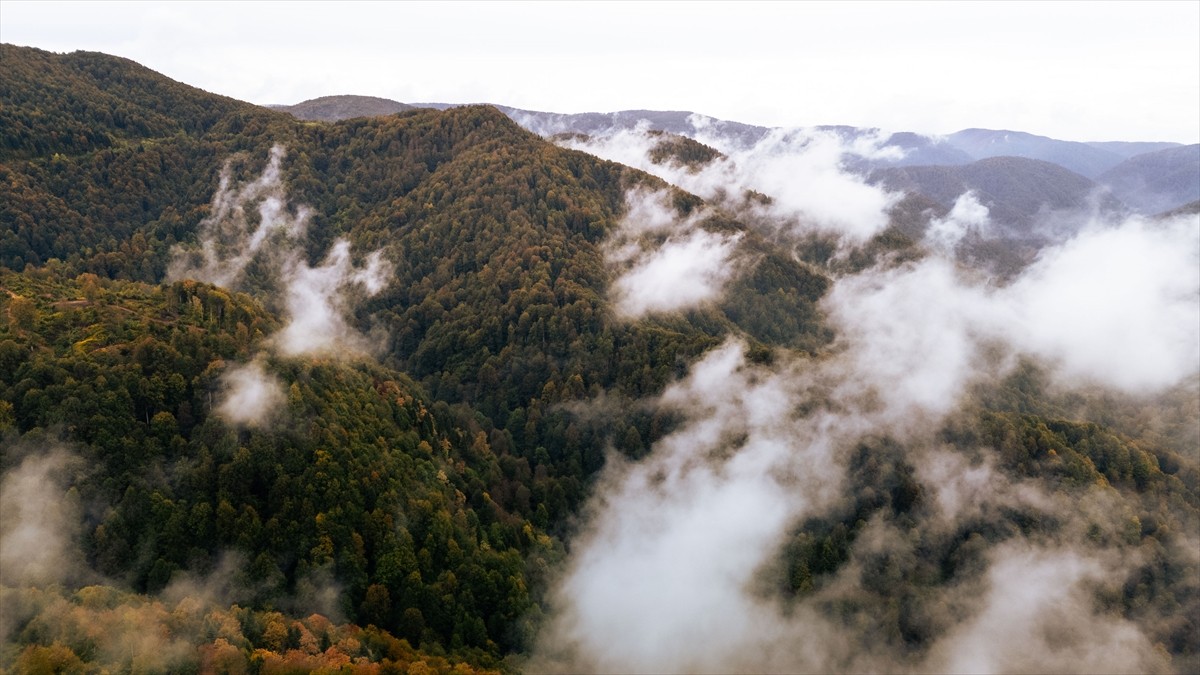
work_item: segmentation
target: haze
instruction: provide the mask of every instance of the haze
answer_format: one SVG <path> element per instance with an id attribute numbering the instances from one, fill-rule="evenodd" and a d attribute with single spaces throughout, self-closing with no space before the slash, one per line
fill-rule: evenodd
<path id="1" fill-rule="evenodd" d="M 55 51 L 95 50 L 127 57 L 178 80 L 227 96 L 258 103 L 290 104 L 318 96 L 347 93 L 380 96 L 407 102 L 494 102 L 527 109 L 561 112 L 608 111 L 635 108 L 691 110 L 720 118 L 771 126 L 844 124 L 937 134 L 972 127 L 1014 129 L 1069 140 L 1200 141 L 1200 4 L 1196 3 L 597 3 L 36 3 L 3 1 L 0 41 Z"/>

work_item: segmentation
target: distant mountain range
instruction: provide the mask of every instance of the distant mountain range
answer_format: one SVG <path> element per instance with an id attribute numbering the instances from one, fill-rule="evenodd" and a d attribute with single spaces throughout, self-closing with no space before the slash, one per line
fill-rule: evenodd
<path id="1" fill-rule="evenodd" d="M 1174 147 L 1136 155 L 1113 167 L 1099 176 L 1097 180 L 1111 189 L 1113 194 L 1131 208 L 1148 213 L 1170 210 L 1184 203 L 1200 199 L 1200 143 L 1188 146 Z"/>
<path id="2" fill-rule="evenodd" d="M 947 207 L 965 190 L 976 190 L 996 220 L 1016 232 L 1027 231 L 1038 215 L 1089 204 L 1105 211 L 1126 209 L 1150 215 L 1175 209 L 1200 198 L 1200 145 L 1184 146 L 1178 143 L 1113 141 L 1085 142 L 1065 141 L 1018 131 L 973 128 L 938 137 L 909 132 L 892 133 L 881 144 L 902 149 L 902 158 L 847 157 L 846 166 L 897 189 L 920 192 Z M 494 106 L 525 128 L 546 138 L 565 133 L 600 136 L 622 130 L 660 131 L 731 148 L 750 148 L 772 130 L 767 127 L 717 119 L 688 111 L 633 110 L 566 114 L 534 111 L 498 105 Z M 386 115 L 416 108 L 449 109 L 458 104 L 436 103 L 407 104 L 380 98 L 348 95 L 324 97 L 289 106 L 270 106 L 303 119 L 335 120 L 356 117 Z M 817 126 L 850 142 L 878 135 L 880 130 L 848 126 Z M 1002 158 L 1008 161 L 980 161 Z"/>
<path id="3" fill-rule="evenodd" d="M 968 191 L 973 191 L 981 203 L 989 206 L 991 220 L 1006 229 L 1005 235 L 1026 238 L 1036 233 L 1031 230 L 1037 224 L 1051 219 L 1046 216 L 1096 210 L 1111 211 L 1121 209 L 1121 204 L 1092 180 L 1052 162 L 1013 156 L 997 156 L 958 166 L 912 166 L 876 169 L 871 175 L 871 180 L 893 189 L 923 194 L 946 206 L 953 205 L 958 197 Z"/>

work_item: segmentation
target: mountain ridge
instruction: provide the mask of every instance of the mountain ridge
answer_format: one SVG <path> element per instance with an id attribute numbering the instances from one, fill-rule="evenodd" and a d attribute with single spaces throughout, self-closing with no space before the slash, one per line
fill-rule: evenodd
<path id="1" fill-rule="evenodd" d="M 1114 195 L 1132 207 L 1144 213 L 1153 213 L 1171 209 L 1200 199 L 1200 145 L 1180 146 L 1135 155 L 1098 176 L 1097 181 L 1109 187 Z"/>
<path id="2" fill-rule="evenodd" d="M 1181 146 L 1178 142 L 1113 140 L 1105 141 L 1067 141 L 1021 131 L 969 128 L 944 134 L 923 134 L 907 131 L 893 131 L 884 143 L 908 149 L 921 149 L 928 145 L 947 145 L 951 151 L 940 161 L 931 161 L 926 157 L 903 160 L 913 165 L 965 163 L 994 156 L 1015 156 L 1054 162 L 1054 154 L 1083 153 L 1084 157 L 1060 165 L 1093 179 L 1098 167 L 1105 166 L 1104 170 L 1136 155 Z M 653 129 L 694 137 L 698 128 L 692 118 L 728 128 L 745 142 L 752 142 L 762 137 L 771 127 L 720 119 L 691 111 L 631 110 L 602 112 L 559 113 L 529 110 L 495 103 L 481 103 L 494 106 L 520 122 L 524 117 L 530 130 L 545 136 L 571 132 L 589 134 L 607 130 L 635 128 L 639 123 L 647 123 Z M 443 110 L 469 104 L 425 102 L 407 104 L 389 99 L 377 99 L 392 104 Z M 840 125 L 816 125 L 812 128 L 846 132 L 856 136 L 880 130 Z M 285 105 L 271 105 L 272 109 L 287 109 Z M 982 149 L 971 153 L 971 147 Z"/>
<path id="3" fill-rule="evenodd" d="M 550 143 L 490 105 L 311 122 L 213 97 L 114 58 L 57 59 L 12 47 L 0 75 L 3 123 L 28 130 L 0 161 L 0 463 L 3 485 L 0 668 L 124 670 L 521 671 L 651 670 L 616 628 L 706 636 L 728 596 L 737 596 L 780 628 L 779 661 L 758 661 L 753 649 L 710 662 L 713 646 L 689 637 L 664 669 L 936 670 L 938 651 L 1015 597 L 1039 596 L 996 648 L 1028 663 L 1043 646 L 1069 671 L 1080 653 L 1055 641 L 1108 657 L 1108 637 L 1132 635 L 1136 644 L 1117 664 L 1130 670 L 1197 671 L 1200 595 L 1190 533 L 1200 526 L 1194 377 L 1150 398 L 1057 379 L 1059 351 L 1040 352 L 1009 336 L 1063 320 L 1093 338 L 1110 333 L 1089 319 L 1119 297 L 1084 307 L 1035 283 L 1051 271 L 1090 283 L 1178 261 L 1113 258 L 1098 271 L 1045 266 L 1009 285 L 931 247 L 925 231 L 954 212 L 945 202 L 968 183 L 1025 204 L 1078 203 L 1090 179 L 1044 161 L 999 156 L 952 167 L 879 168 L 909 176 L 937 173 L 940 202 L 918 193 L 880 203 L 889 216 L 859 242 L 801 229 L 803 216 L 772 212 L 773 196 L 740 189 L 709 202 L 640 170 Z M 661 168 L 696 172 L 734 157 L 683 134 L 645 129 Z M 856 656 L 787 661 L 815 624 Z M 1101 236 L 1150 233 L 1160 254 L 1181 222 L 1134 223 Z M 290 352 L 285 338 L 296 327 L 331 338 L 326 349 Z M 863 188 L 860 175 L 833 156 L 820 176 Z M 939 396 L 958 367 L 979 367 L 959 395 Z M 1029 322 L 1015 302 L 1058 301 Z M 565 624 L 565 660 L 555 669 L 551 644 Z M 960 311 L 969 302 L 1015 323 L 1007 333 L 981 311 Z M 910 393 L 948 406 L 943 414 L 911 406 Z M 688 272 L 662 288 L 648 269 Z M 1032 591 L 1047 573 L 1065 596 Z M 201 279 L 215 256 L 224 287 Z M 591 569 L 601 572 L 579 593 L 570 582 Z M 722 636 L 763 623 L 725 621 Z M 839 195 L 815 179 L 801 188 Z M 606 510 L 627 528 L 605 529 Z M 39 96 L 39 72 L 56 84 Z M 853 140 L 860 129 L 826 128 Z"/>

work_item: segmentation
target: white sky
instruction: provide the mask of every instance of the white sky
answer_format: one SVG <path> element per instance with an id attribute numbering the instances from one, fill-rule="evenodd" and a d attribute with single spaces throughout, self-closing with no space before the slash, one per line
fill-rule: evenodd
<path id="1" fill-rule="evenodd" d="M 609 111 L 636 108 L 696 111 L 721 118 L 766 125 L 850 124 L 939 134 L 974 127 L 1014 129 L 1071 140 L 1166 140 L 1190 143 L 1200 142 L 1200 2 L 937 3 L 865 2 L 471 3 L 218 3 L 77 3 L 0 0 L 0 41 L 61 52 L 83 49 L 125 56 L 186 84 L 256 103 L 291 103 L 328 94 L 365 94 L 412 102 L 492 102 L 554 112 Z"/>

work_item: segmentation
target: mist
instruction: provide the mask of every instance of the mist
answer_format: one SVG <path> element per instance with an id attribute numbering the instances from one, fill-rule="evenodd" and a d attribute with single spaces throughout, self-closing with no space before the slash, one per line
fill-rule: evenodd
<path id="1" fill-rule="evenodd" d="M 825 354 L 807 359 L 777 351 L 768 366 L 749 362 L 746 343 L 736 335 L 692 364 L 687 374 L 646 405 L 678 415 L 683 422 L 638 461 L 609 457 L 550 596 L 551 610 L 529 666 L 537 672 L 1166 672 L 1171 666 L 1147 633 L 1158 619 L 1146 614 L 1136 623 L 1096 603 L 1097 589 L 1122 587 L 1142 555 L 1118 547 L 1136 518 L 1117 490 L 1103 483 L 1071 497 L 1044 483 L 1007 474 L 998 447 L 946 444 L 942 430 L 975 410 L 977 387 L 996 386 L 1022 362 L 1036 363 L 1061 390 L 1096 390 L 1149 397 L 1200 375 L 1200 216 L 1110 221 L 1093 214 L 1068 214 L 1085 223 L 1074 236 L 1041 250 L 1030 264 L 1007 280 L 965 263 L 955 252 L 964 237 L 990 233 L 989 213 L 973 193 L 965 193 L 945 217 L 928 219 L 917 257 L 837 273 L 820 306 L 837 337 Z M 740 212 L 765 216 L 753 226 L 833 233 L 844 248 L 859 246 L 887 226 L 887 209 L 900 197 L 871 187 L 843 167 L 847 145 L 836 137 L 792 132 L 773 133 L 747 151 L 734 148 L 699 170 L 648 161 L 654 137 L 637 128 L 563 143 L 647 170 L 730 209 L 742 202 L 730 194 L 750 188 L 770 198 Z M 660 307 L 660 294 L 687 275 L 649 264 L 684 248 L 694 224 L 664 216 L 660 201 L 634 192 L 610 262 L 617 274 L 612 290 L 631 321 Z M 879 495 L 881 474 L 862 471 L 862 462 L 890 462 L 918 496 L 896 516 L 876 515 L 862 525 L 843 563 L 805 594 L 782 593 L 781 557 L 806 523 L 836 522 Z M 990 534 L 964 546 L 960 572 L 921 598 L 888 598 L 883 574 L 922 575 L 929 549 L 950 545 L 981 522 Z M 897 610 L 920 637 L 920 647 L 877 633 Z M 689 263 L 728 270 L 731 253 L 694 244 Z M 633 234 L 659 233 L 657 254 L 628 243 Z M 705 300 L 719 296 L 721 285 L 692 280 L 678 288 L 702 288 Z M 1023 519 L 1041 524 L 1028 532 L 1012 526 Z M 671 297 L 690 303 L 687 291 L 670 290 Z"/>
<path id="2" fill-rule="evenodd" d="M 68 582 L 78 576 L 82 560 L 77 545 L 77 539 L 81 533 L 81 507 L 78 494 L 68 491 L 83 469 L 82 459 L 65 449 L 55 447 L 27 454 L 20 464 L 5 474 L 0 488 L 0 585 L 9 586 L 37 585 Z"/>
<path id="3" fill-rule="evenodd" d="M 284 356 L 317 355 L 336 358 L 362 356 L 371 352 L 373 343 L 350 325 L 350 316 L 357 301 L 381 292 L 393 274 L 380 249 L 367 254 L 361 264 L 356 263 L 349 241 L 336 238 L 322 263 L 315 267 L 308 264 L 304 245 L 312 210 L 308 205 L 292 206 L 282 182 L 282 163 L 287 153 L 281 145 L 274 145 L 261 175 L 241 186 L 234 185 L 229 161 L 225 166 L 207 218 L 199 225 L 198 244 L 173 248 L 168 280 L 191 278 L 237 290 L 254 290 L 264 295 L 268 304 L 280 307 L 286 320 L 284 328 L 267 343 Z M 243 279 L 252 264 L 268 276 L 265 288 L 250 288 Z"/>
<path id="4" fill-rule="evenodd" d="M 218 188 L 211 201 L 209 214 L 198 226 L 198 246 L 177 245 L 172 251 L 172 260 L 166 277 L 170 280 L 189 278 L 228 288 L 237 288 L 247 268 L 259 256 L 271 254 L 273 248 L 281 245 L 290 250 L 306 235 L 311 212 L 307 207 L 300 207 L 293 212 L 287 208 L 288 200 L 282 181 L 282 162 L 287 153 L 282 145 L 274 145 L 270 151 L 267 165 L 256 179 L 239 186 L 233 185 L 232 164 L 227 161 L 220 174 Z"/>
<path id="5" fill-rule="evenodd" d="M 770 204 L 757 203 L 750 212 L 773 221 L 789 233 L 799 235 L 814 232 L 834 234 L 848 245 L 860 245 L 888 226 L 888 211 L 902 196 L 868 184 L 846 167 L 848 158 L 898 157 L 899 149 L 885 146 L 877 135 L 847 140 L 832 132 L 814 128 L 774 129 L 748 147 L 738 139 L 722 135 L 719 130 L 700 123 L 694 139 L 719 151 L 722 155 L 698 167 L 667 161 L 654 162 L 651 150 L 663 140 L 642 126 L 631 129 L 618 129 L 582 139 L 574 136 L 558 141 L 560 144 L 641 169 L 683 189 L 735 212 L 745 209 L 747 192 L 756 192 L 770 197 Z"/>
<path id="6" fill-rule="evenodd" d="M 278 378 L 267 373 L 265 367 L 264 360 L 261 356 L 250 363 L 232 366 L 221 375 L 219 382 L 220 389 L 219 400 L 215 412 L 229 423 L 252 428 L 265 428 L 269 426 L 276 412 L 286 401 L 282 383 Z"/>
<path id="7" fill-rule="evenodd" d="M 1041 549 L 1017 545 L 1000 547 L 992 553 L 982 611 L 946 635 L 933 647 L 928 665 L 938 672 L 971 673 L 1013 672 L 1090 672 L 1123 673 L 1163 672 L 1165 664 L 1138 627 L 1127 620 L 1094 614 L 1086 583 L 1112 574 L 1104 560 L 1066 549 Z"/>
<path id="8" fill-rule="evenodd" d="M 1113 228 L 1094 225 L 1061 246 L 1049 249 L 1008 289 L 1011 304 L 1023 308 L 1021 331 L 1013 337 L 1017 344 L 1058 364 L 1064 374 L 1143 394 L 1170 386 L 1200 367 L 1200 215 L 1183 215 L 1161 221 L 1134 217 Z"/>
<path id="9" fill-rule="evenodd" d="M 686 379 L 665 390 L 659 404 L 688 416 L 684 427 L 660 441 L 649 458 L 635 464 L 611 458 L 586 514 L 591 525 L 575 542 L 576 550 L 551 605 L 561 610 L 543 636 L 540 669 L 610 672 L 727 672 L 737 664 L 729 660 L 749 649 L 779 621 L 772 605 L 746 592 L 759 567 L 781 540 L 785 527 L 803 512 L 823 506 L 836 497 L 839 478 L 832 461 L 828 432 L 833 423 L 798 426 L 792 416 L 795 385 L 786 373 L 774 373 L 746 363 L 743 344 L 731 341 L 706 356 Z"/>
<path id="10" fill-rule="evenodd" d="M 960 242 L 967 236 L 974 233 L 983 233 L 990 223 L 989 210 L 979 202 L 977 195 L 972 191 L 967 191 L 957 198 L 950 212 L 943 218 L 935 218 L 931 220 L 925 234 L 927 243 L 941 254 L 953 256 Z"/>
<path id="11" fill-rule="evenodd" d="M 670 194 L 665 191 L 652 192 L 636 188 L 626 194 L 627 213 L 605 243 L 606 261 L 622 270 L 611 289 L 617 314 L 626 319 L 635 319 L 648 314 L 692 308 L 720 297 L 723 287 L 737 272 L 735 257 L 740 235 L 712 232 L 703 228 L 704 212 L 682 217 L 670 205 Z"/>
<path id="12" fill-rule="evenodd" d="M 336 356 L 347 353 L 366 353 L 370 346 L 368 340 L 349 325 L 347 318 L 356 292 L 360 298 L 375 295 L 384 288 L 391 274 L 379 250 L 371 253 L 362 266 L 355 266 L 351 259 L 349 242 L 337 240 L 320 267 L 311 267 L 301 260 L 294 262 L 283 270 L 285 304 L 288 323 L 272 340 L 282 354 L 289 356 L 316 354 Z"/>

